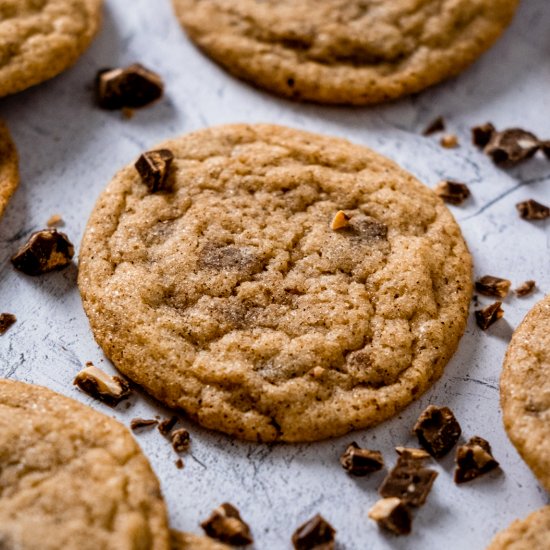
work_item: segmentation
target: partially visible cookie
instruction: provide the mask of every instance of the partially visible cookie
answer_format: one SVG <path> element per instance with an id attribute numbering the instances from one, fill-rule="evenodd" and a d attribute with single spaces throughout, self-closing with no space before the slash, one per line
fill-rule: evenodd
<path id="1" fill-rule="evenodd" d="M 529 312 L 514 333 L 505 356 L 500 384 L 501 403 L 505 428 L 509 437 L 523 458 L 547 490 L 550 491 L 550 295 L 548 295 Z"/>
<path id="2" fill-rule="evenodd" d="M 169 406 L 182 409 L 205 426 L 255 441 L 302 441 L 323 439 L 382 422 L 421 395 L 440 375 L 457 346 L 465 326 L 471 294 L 471 259 L 459 228 L 446 206 L 433 192 L 393 162 L 364 147 L 342 140 L 273 125 L 228 125 L 200 131 L 166 142 L 117 174 L 99 198 L 82 239 L 78 284 L 96 339 L 119 370 Z"/>
<path id="3" fill-rule="evenodd" d="M 550 506 L 546 506 L 531 514 L 526 518 L 522 520 L 516 520 L 506 529 L 496 535 L 486 550 L 541 550 L 550 548 Z"/>
<path id="4" fill-rule="evenodd" d="M 166 510 L 157 479 L 130 433 L 118 422 L 79 403 L 42 387 L 0 379 L 0 548 L 10 550 L 96 550 L 102 548 L 117 548 L 131 550 L 169 550 L 170 544 Z"/>
<path id="5" fill-rule="evenodd" d="M 4 123 L 0 120 L 0 217 L 1 217 L 7 205 L 8 201 L 16 189 L 19 183 L 18 154 L 14 143 L 8 129 Z"/>
<path id="6" fill-rule="evenodd" d="M 173 0 L 176 14 L 192 40 L 211 57 L 232 73 L 260 87 L 289 98 L 326 103 L 354 104 L 358 105 L 378 103 L 416 92 L 461 72 L 493 44 L 510 22 L 518 4 L 517 0 L 268 0 Z"/>
<path id="7" fill-rule="evenodd" d="M 207 537 L 171 530 L 171 550 L 230 550 L 230 547 L 226 545 Z"/>
<path id="8" fill-rule="evenodd" d="M 103 0 L 0 0 L 0 97 L 17 92 L 56 76 L 73 64 L 87 48 L 100 27 Z"/>

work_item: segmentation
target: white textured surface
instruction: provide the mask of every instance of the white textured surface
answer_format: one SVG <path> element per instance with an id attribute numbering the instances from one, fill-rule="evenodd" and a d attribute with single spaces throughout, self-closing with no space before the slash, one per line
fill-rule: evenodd
<path id="1" fill-rule="evenodd" d="M 550 139 L 550 13 L 547 0 L 525 0 L 511 29 L 490 53 L 459 78 L 412 98 L 385 107 L 355 110 L 296 104 L 274 98 L 233 79 L 195 50 L 185 37 L 171 13 L 169 1 L 135 0 L 131 3 L 108 1 L 103 31 L 79 64 L 61 77 L 19 95 L 0 100 L 0 115 L 7 120 L 21 153 L 22 184 L 0 223 L 0 310 L 17 314 L 18 322 L 0 340 L 0 376 L 42 384 L 113 415 L 126 424 L 135 416 L 149 417 L 163 410 L 140 394 L 115 412 L 80 393 L 70 384 L 81 365 L 90 360 L 110 370 L 90 332 L 75 283 L 76 268 L 38 278 L 27 277 L 12 270 L 8 258 L 32 230 L 41 229 L 52 214 L 60 212 L 67 224 L 64 229 L 77 246 L 96 198 L 117 169 L 163 139 L 214 124 L 230 122 L 274 122 L 348 138 L 367 145 L 396 160 L 432 187 L 442 176 L 469 183 L 474 198 L 461 207 L 453 208 L 474 256 L 476 276 L 491 274 L 510 278 L 515 285 L 533 277 L 540 289 L 528 299 L 506 298 L 504 319 L 483 334 L 471 319 L 460 348 L 436 386 L 397 418 L 373 429 L 319 444 L 270 446 L 238 442 L 189 424 L 193 440 L 184 471 L 176 469 L 170 445 L 154 430 L 137 436 L 161 479 L 174 527 L 194 531 L 215 505 L 227 500 L 237 505 L 252 528 L 258 549 L 287 549 L 294 527 L 319 511 L 338 529 L 339 549 L 482 549 L 497 531 L 549 501 L 504 434 L 498 400 L 498 379 L 505 349 L 513 328 L 550 286 L 550 239 L 548 222 L 529 223 L 518 219 L 514 204 L 528 198 L 550 203 L 550 163 L 541 157 L 510 171 L 501 171 L 469 144 L 469 127 L 490 120 L 498 127 L 522 126 Z M 389 465 L 395 461 L 394 445 L 415 444 L 409 432 L 418 414 L 429 403 L 450 405 L 461 423 L 465 438 L 477 434 L 487 438 L 504 470 L 457 488 L 452 481 L 452 455 L 435 466 L 440 474 L 426 505 L 417 512 L 411 537 L 398 538 L 382 535 L 367 517 L 383 473 L 364 479 L 349 478 L 339 466 L 338 457 L 350 440 L 382 451 Z M 119 114 L 100 111 L 92 105 L 91 83 L 98 68 L 128 64 L 136 60 L 158 70 L 167 81 L 167 99 L 125 121 Z M 419 131 L 439 113 L 445 116 L 450 130 L 458 133 L 462 146 L 454 150 L 441 149 L 436 138 L 423 138 Z"/>

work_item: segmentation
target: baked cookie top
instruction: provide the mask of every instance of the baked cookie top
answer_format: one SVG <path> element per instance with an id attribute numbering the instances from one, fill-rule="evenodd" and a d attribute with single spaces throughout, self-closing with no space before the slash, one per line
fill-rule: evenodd
<path id="1" fill-rule="evenodd" d="M 8 201 L 16 189 L 19 183 L 18 154 L 14 143 L 8 129 L 4 123 L 0 120 L 0 217 L 1 217 L 7 205 Z"/>
<path id="2" fill-rule="evenodd" d="M 501 403 L 505 428 L 509 437 L 523 458 L 539 479 L 546 490 L 550 491 L 550 294 L 533 307 L 514 333 L 505 356 L 500 384 Z"/>
<path id="3" fill-rule="evenodd" d="M 167 405 L 183 409 L 205 426 L 251 440 L 307 441 L 321 439 L 378 423 L 400 410 L 435 382 L 456 348 L 465 327 L 471 291 L 471 259 L 456 222 L 442 201 L 430 190 L 391 161 L 366 148 L 342 140 L 272 125 L 230 125 L 199 131 L 160 145 L 175 154 L 166 191 L 151 193 L 132 165 L 119 172 L 101 195 L 90 218 L 81 247 L 79 277 L 81 295 L 97 341 L 119 369 Z M 342 209 L 350 219 L 347 228 L 331 229 L 334 215 Z"/>
<path id="4" fill-rule="evenodd" d="M 381 102 L 419 91 L 448 77 L 458 74 L 493 44 L 512 19 L 520 0 L 302 0 L 173 0 L 176 14 L 192 40 L 211 57 L 232 73 L 261 87 L 287 97 L 324 103 L 369 104 Z"/>
<path id="5" fill-rule="evenodd" d="M 550 506 L 546 506 L 531 514 L 526 518 L 522 520 L 516 520 L 505 530 L 497 534 L 486 550 L 533 550 L 537 549 L 550 548 Z"/>
<path id="6" fill-rule="evenodd" d="M 105 548 L 169 550 L 170 546 L 166 511 L 157 479 L 130 433 L 119 423 L 71 399 L 64 397 L 45 388 L 7 380 L 0 380 L 0 548 L 27 550 L 41 549 L 46 550 L 94 550 Z"/>
<path id="7" fill-rule="evenodd" d="M 0 0 L 0 97 L 17 92 L 56 76 L 74 63 L 88 46 L 99 29 L 101 18 L 101 9 L 103 0 Z"/>
<path id="8" fill-rule="evenodd" d="M 188 533 L 171 530 L 171 550 L 230 550 L 230 547 L 210 538 Z"/>

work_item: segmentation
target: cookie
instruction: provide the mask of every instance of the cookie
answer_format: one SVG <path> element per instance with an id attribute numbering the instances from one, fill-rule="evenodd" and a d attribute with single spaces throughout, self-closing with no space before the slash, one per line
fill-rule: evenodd
<path id="1" fill-rule="evenodd" d="M 0 218 L 4 212 L 10 198 L 15 191 L 19 183 L 18 154 L 14 143 L 8 129 L 4 123 L 0 120 Z"/>
<path id="2" fill-rule="evenodd" d="M 461 72 L 493 44 L 511 21 L 519 0 L 393 0 L 389 2 L 374 0 L 263 0 L 173 0 L 176 15 L 192 40 L 212 58 L 234 75 L 272 92 L 293 99 L 327 103 L 363 105 L 378 103 L 416 92 Z"/>
<path id="3" fill-rule="evenodd" d="M 529 312 L 514 333 L 505 356 L 500 383 L 500 393 L 504 424 L 507 434 L 523 458 L 546 489 L 550 492 L 550 295 L 548 295 Z"/>
<path id="4" fill-rule="evenodd" d="M 550 506 L 545 506 L 522 520 L 516 520 L 505 530 L 497 534 L 486 550 L 530 550 L 550 548 Z"/>
<path id="5" fill-rule="evenodd" d="M 35 550 L 94 550 L 101 548 L 168 550 L 170 545 L 166 511 L 157 479 L 130 433 L 119 423 L 71 399 L 64 397 L 45 388 L 7 380 L 0 380 L 0 548 L 8 550 Z"/>
<path id="6" fill-rule="evenodd" d="M 272 125 L 232 125 L 203 130 L 162 144 L 163 153 L 148 153 L 137 164 L 142 176 L 133 164 L 119 172 L 101 195 L 90 218 L 81 247 L 79 281 L 83 304 L 98 342 L 117 368 L 168 406 L 182 409 L 205 426 L 250 440 L 310 441 L 334 436 L 378 423 L 396 413 L 427 389 L 437 379 L 456 348 L 465 327 L 471 291 L 471 259 L 456 222 L 442 201 L 430 190 L 391 161 L 366 148 L 342 140 Z M 161 159 L 171 159 L 166 181 L 161 177 L 168 164 Z M 152 179 L 163 184 L 160 191 L 153 192 Z"/>
<path id="7" fill-rule="evenodd" d="M 208 537 L 204 537 L 189 533 L 180 532 L 173 530 L 171 532 L 171 550 L 231 550 L 228 546 L 212 539 Z"/>
<path id="8" fill-rule="evenodd" d="M 20 91 L 54 77 L 75 63 L 87 48 L 99 29 L 101 18 L 102 0 L 0 0 L 0 97 Z"/>

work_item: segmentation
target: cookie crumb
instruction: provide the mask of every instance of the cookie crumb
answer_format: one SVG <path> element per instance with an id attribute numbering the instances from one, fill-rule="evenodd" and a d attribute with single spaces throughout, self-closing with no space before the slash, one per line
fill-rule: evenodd
<path id="1" fill-rule="evenodd" d="M 179 458 L 175 461 L 175 463 L 176 467 L 181 470 L 182 469 L 186 466 L 185 465 L 183 459 Z"/>
<path id="2" fill-rule="evenodd" d="M 178 421 L 178 416 L 173 416 L 163 420 L 158 423 L 158 429 L 160 433 L 164 436 L 168 436 Z"/>
<path id="3" fill-rule="evenodd" d="M 54 214 L 49 218 L 47 222 L 47 226 L 50 228 L 57 227 L 61 227 L 65 225 L 64 221 L 60 215 L 58 214 Z"/>
<path id="4" fill-rule="evenodd" d="M 11 261 L 14 267 L 18 270 L 28 275 L 35 276 L 62 269 L 68 266 L 71 262 L 74 255 L 74 247 L 65 234 L 54 229 L 46 229 L 33 233 L 25 244 L 12 256 Z"/>
<path id="5" fill-rule="evenodd" d="M 331 223 L 331 229 L 336 231 L 344 228 L 349 226 L 349 220 L 351 219 L 344 211 L 340 210 L 335 215 Z"/>
<path id="6" fill-rule="evenodd" d="M 350 474 L 356 476 L 363 476 L 379 470 L 384 467 L 384 461 L 382 455 L 379 451 L 373 451 L 368 449 L 360 448 L 356 442 L 351 442 L 340 458 L 340 462 L 343 468 Z"/>
<path id="7" fill-rule="evenodd" d="M 158 422 L 157 420 L 153 419 L 152 419 L 135 418 L 131 420 L 130 427 L 132 431 L 134 431 L 147 427 L 152 426 L 157 424 Z"/>
<path id="8" fill-rule="evenodd" d="M 550 208 L 530 198 L 529 200 L 516 204 L 516 208 L 521 218 L 527 220 L 542 220 L 548 218 L 550 215 Z"/>
<path id="9" fill-rule="evenodd" d="M 446 127 L 444 118 L 441 116 L 439 116 L 426 126 L 422 133 L 425 136 L 429 136 L 435 133 L 444 131 Z"/>
<path id="10" fill-rule="evenodd" d="M 536 286 L 536 282 L 533 280 L 527 280 L 521 284 L 514 290 L 515 294 L 519 297 L 523 297 L 527 296 L 532 293 Z"/>
<path id="11" fill-rule="evenodd" d="M 333 550 L 335 545 L 335 539 L 336 531 L 319 513 L 311 519 L 299 527 L 292 536 L 292 542 L 295 550 Z"/>
<path id="12" fill-rule="evenodd" d="M 1 313 L 0 316 L 0 335 L 2 335 L 7 332 L 8 329 L 17 321 L 16 316 L 10 313 Z"/>
<path id="13" fill-rule="evenodd" d="M 238 510 L 232 505 L 228 503 L 224 503 L 215 509 L 207 519 L 200 524 L 207 535 L 219 541 L 238 546 L 245 546 L 253 542 L 249 526 L 243 521 Z"/>
<path id="14" fill-rule="evenodd" d="M 466 184 L 448 180 L 443 180 L 437 184 L 437 185 L 434 189 L 435 193 L 439 196 L 446 202 L 455 205 L 460 205 L 471 196 L 471 192 Z"/>
<path id="15" fill-rule="evenodd" d="M 472 141 L 474 145 L 480 148 L 484 148 L 488 144 L 496 130 L 493 124 L 488 122 L 482 125 L 471 128 L 472 136 Z"/>
<path id="16" fill-rule="evenodd" d="M 88 366 L 79 372 L 75 378 L 73 384 L 92 397 L 101 401 L 113 407 L 130 396 L 131 392 L 129 384 L 123 379 L 117 376 L 111 376 L 88 362 Z"/>
<path id="17" fill-rule="evenodd" d="M 476 321 L 478 325 L 482 330 L 486 330 L 493 324 L 504 316 L 504 312 L 501 307 L 502 302 L 498 301 L 493 304 L 486 307 L 480 310 L 475 310 L 475 315 Z"/>
<path id="18" fill-rule="evenodd" d="M 452 449 L 458 440 L 461 434 L 461 428 L 452 411 L 447 407 L 438 407 L 430 404 L 420 415 L 413 429 L 421 445 L 428 453 L 437 458 L 443 457 Z"/>
<path id="19" fill-rule="evenodd" d="M 398 535 L 405 535 L 411 533 L 412 518 L 409 510 L 399 498 L 395 497 L 380 499 L 368 512 L 368 517 L 377 522 L 379 526 Z"/>
<path id="20" fill-rule="evenodd" d="M 517 128 L 514 128 L 501 131 L 494 131 L 489 141 L 484 149 L 484 153 L 490 157 L 495 164 L 505 167 L 512 167 L 517 165 L 534 156 L 540 148 L 540 143 L 537 137 L 533 133 Z"/>
<path id="21" fill-rule="evenodd" d="M 440 143 L 442 147 L 450 149 L 459 147 L 458 137 L 454 134 L 447 134 L 441 137 Z"/>
<path id="22" fill-rule="evenodd" d="M 491 447 L 488 441 L 478 436 L 474 436 L 464 445 L 458 447 L 455 460 L 457 465 L 455 470 L 454 477 L 455 483 L 459 484 L 470 481 L 498 467 L 499 463 L 493 458 Z"/>
<path id="23" fill-rule="evenodd" d="M 483 295 L 503 298 L 507 296 L 511 286 L 511 281 L 506 279 L 488 275 L 485 275 L 475 282 L 476 291 Z"/>
<path id="24" fill-rule="evenodd" d="M 151 192 L 156 192 L 164 189 L 174 157 L 173 153 L 169 150 L 165 149 L 144 152 L 135 163 L 135 167 L 141 178 L 143 183 L 148 187 Z"/>
<path id="25" fill-rule="evenodd" d="M 178 428 L 180 429 L 173 430 L 170 435 L 170 438 L 174 451 L 178 453 L 185 452 L 189 448 L 190 442 L 190 435 L 188 431 L 184 428 Z"/>

